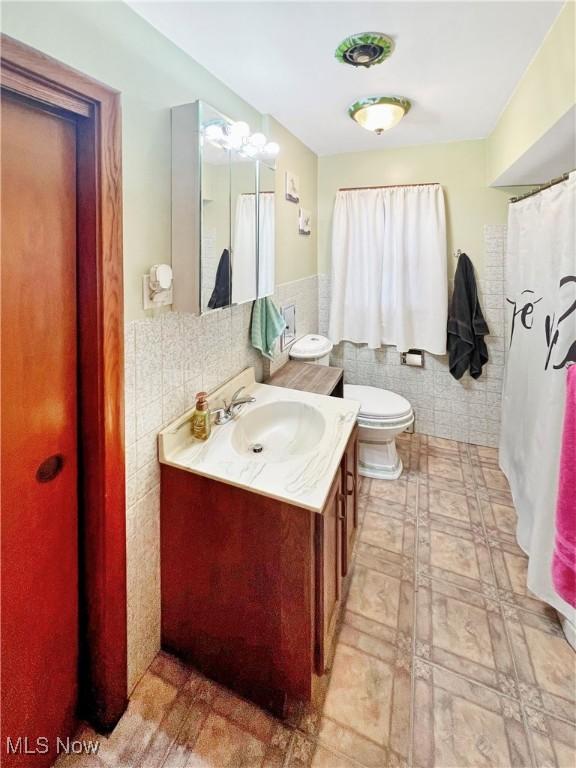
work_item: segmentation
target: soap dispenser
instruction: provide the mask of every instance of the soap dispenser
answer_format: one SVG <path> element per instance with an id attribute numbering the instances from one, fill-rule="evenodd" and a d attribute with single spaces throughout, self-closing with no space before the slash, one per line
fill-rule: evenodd
<path id="1" fill-rule="evenodd" d="M 204 441 L 209 438 L 211 431 L 211 415 L 208 404 L 206 392 L 200 392 L 196 394 L 196 400 L 195 409 L 192 415 L 191 423 L 193 438 Z"/>

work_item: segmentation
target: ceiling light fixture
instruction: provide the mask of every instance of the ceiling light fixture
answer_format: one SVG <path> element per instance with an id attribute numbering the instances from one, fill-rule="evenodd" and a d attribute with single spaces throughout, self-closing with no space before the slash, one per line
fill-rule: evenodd
<path id="1" fill-rule="evenodd" d="M 359 100 L 349 107 L 348 112 L 349 116 L 361 126 L 366 129 L 374 132 L 378 135 L 394 127 L 410 109 L 411 103 L 407 99 L 398 97 L 370 97 Z"/>
<path id="2" fill-rule="evenodd" d="M 335 52 L 336 59 L 342 63 L 357 67 L 368 67 L 381 63 L 390 56 L 394 48 L 394 41 L 389 37 L 381 33 L 373 32 L 357 33 L 349 37 L 340 43 Z"/>

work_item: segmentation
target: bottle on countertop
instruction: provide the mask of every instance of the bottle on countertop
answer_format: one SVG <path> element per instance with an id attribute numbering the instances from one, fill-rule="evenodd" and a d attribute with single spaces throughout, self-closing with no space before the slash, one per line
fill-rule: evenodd
<path id="1" fill-rule="evenodd" d="M 204 441 L 209 438 L 211 431 L 211 415 L 208 404 L 207 398 L 208 396 L 206 392 L 197 392 L 196 399 L 195 409 L 192 415 L 191 422 L 193 438 Z"/>

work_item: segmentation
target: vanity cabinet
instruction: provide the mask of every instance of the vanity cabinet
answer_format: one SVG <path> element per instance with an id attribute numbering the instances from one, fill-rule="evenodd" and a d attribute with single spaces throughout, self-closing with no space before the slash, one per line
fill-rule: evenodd
<path id="1" fill-rule="evenodd" d="M 342 601 L 346 588 L 344 561 L 348 572 L 356 519 L 354 511 L 356 486 L 354 459 L 358 434 L 355 426 L 321 512 L 316 512 L 164 464 L 161 465 L 161 562 L 162 646 L 180 656 L 209 676 L 278 714 L 285 715 L 292 701 L 314 702 L 322 689 L 321 679 L 332 663 Z"/>

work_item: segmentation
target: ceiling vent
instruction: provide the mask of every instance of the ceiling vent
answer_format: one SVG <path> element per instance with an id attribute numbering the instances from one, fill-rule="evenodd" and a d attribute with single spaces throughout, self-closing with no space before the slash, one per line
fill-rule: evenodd
<path id="1" fill-rule="evenodd" d="M 337 48 L 335 52 L 335 58 L 342 63 L 357 67 L 362 67 L 366 68 L 382 62 L 391 55 L 394 48 L 394 43 L 392 39 L 384 34 L 373 32 L 366 32 L 353 35 L 345 39 Z"/>

